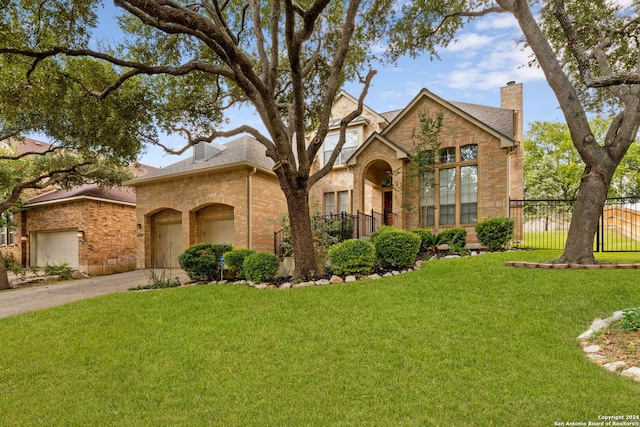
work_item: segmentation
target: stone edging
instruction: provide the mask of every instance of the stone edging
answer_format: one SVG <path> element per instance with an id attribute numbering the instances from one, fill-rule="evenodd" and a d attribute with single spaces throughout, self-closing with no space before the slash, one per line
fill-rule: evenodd
<path id="1" fill-rule="evenodd" d="M 640 269 L 640 264 L 620 264 L 616 263 L 596 264 L 584 265 L 586 264 L 563 264 L 541 263 L 529 262 L 509 261 L 505 262 L 505 266 L 525 268 L 557 269 L 629 269 Z"/>
<path id="2" fill-rule="evenodd" d="M 601 330 L 622 319 L 623 311 L 615 311 L 611 317 L 604 319 L 596 318 L 586 332 L 577 337 L 587 357 L 597 364 L 612 372 L 617 372 L 624 376 L 640 382 L 640 367 L 633 366 L 627 367 L 626 361 L 620 361 L 610 360 L 605 356 L 599 353 L 602 349 L 598 344 L 590 344 L 587 340 L 592 337 L 594 333 Z"/>
<path id="3" fill-rule="evenodd" d="M 383 275 L 373 274 L 357 278 L 356 276 L 350 275 L 343 278 L 334 274 L 330 279 L 321 279 L 313 281 L 308 281 L 296 283 L 287 282 L 277 286 L 273 284 L 265 283 L 256 283 L 244 280 L 236 281 L 228 281 L 224 280 L 220 281 L 210 282 L 210 284 L 222 284 L 227 283 L 245 285 L 259 289 L 280 289 L 282 290 L 324 285 L 355 282 L 359 281 L 380 279 L 384 277 L 390 277 L 414 271 L 419 270 L 425 261 L 421 260 L 417 260 L 413 268 L 409 268 L 401 270 L 396 270 L 384 273 Z"/>

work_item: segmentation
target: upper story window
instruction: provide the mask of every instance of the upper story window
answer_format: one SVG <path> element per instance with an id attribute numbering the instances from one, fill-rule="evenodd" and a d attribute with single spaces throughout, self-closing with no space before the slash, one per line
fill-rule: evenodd
<path id="1" fill-rule="evenodd" d="M 461 161 L 473 161 L 478 159 L 478 150 L 477 145 L 467 145 L 461 147 Z"/>
<path id="2" fill-rule="evenodd" d="M 3 213 L 2 223 L 4 223 L 4 227 L 0 227 L 0 245 L 11 245 L 15 243 L 15 229 L 13 221 L 13 214 L 9 212 Z"/>
<path id="3" fill-rule="evenodd" d="M 454 163 L 456 160 L 456 149 L 455 147 L 451 147 L 449 148 L 445 148 L 440 150 L 440 163 Z"/>
<path id="4" fill-rule="evenodd" d="M 345 137 L 346 139 L 341 152 L 336 159 L 334 166 L 344 165 L 358 147 L 360 130 L 347 130 Z M 324 141 L 324 148 L 323 150 L 324 154 L 323 165 L 326 164 L 337 144 L 339 139 L 339 131 L 332 131 L 334 132 L 328 133 Z"/>

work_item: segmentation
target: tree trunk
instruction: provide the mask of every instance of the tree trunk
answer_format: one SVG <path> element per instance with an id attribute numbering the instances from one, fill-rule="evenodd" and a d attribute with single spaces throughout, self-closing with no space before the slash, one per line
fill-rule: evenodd
<path id="1" fill-rule="evenodd" d="M 311 225 L 309 202 L 309 191 L 306 189 L 298 189 L 292 194 L 287 194 L 287 201 L 293 247 L 293 254 L 295 263 L 294 278 L 301 278 L 310 277 L 310 270 L 317 271 L 317 265 Z"/>
<path id="2" fill-rule="evenodd" d="M 595 236 L 599 226 L 599 222 L 607 197 L 610 182 L 613 172 L 594 167 L 587 167 L 581 181 L 576 201 L 564 251 L 561 257 L 554 263 L 592 264 L 596 263 L 593 248 Z M 602 173 L 594 172 L 599 169 Z"/>
<path id="3" fill-rule="evenodd" d="M 0 252 L 0 290 L 10 289 L 7 270 L 5 265 L 4 260 Z"/>

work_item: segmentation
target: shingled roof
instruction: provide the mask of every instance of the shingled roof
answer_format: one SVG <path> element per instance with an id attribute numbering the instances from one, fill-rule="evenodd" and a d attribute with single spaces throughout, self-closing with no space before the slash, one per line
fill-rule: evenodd
<path id="1" fill-rule="evenodd" d="M 155 171 L 130 181 L 125 184 L 134 186 L 145 182 L 175 175 L 186 174 L 191 173 L 246 163 L 270 170 L 274 164 L 273 160 L 266 156 L 266 148 L 252 137 L 246 136 L 241 137 L 223 144 L 225 149 L 207 160 L 195 162 L 192 158 L 186 159 Z"/>
<path id="2" fill-rule="evenodd" d="M 514 126 L 513 110 L 506 109 L 482 105 L 452 101 L 448 102 L 483 123 L 507 137 L 513 138 L 514 132 L 513 124 Z"/>
<path id="3" fill-rule="evenodd" d="M 67 190 L 59 189 L 54 190 L 32 197 L 26 201 L 25 206 L 34 206 L 46 204 L 67 202 L 82 199 L 98 199 L 111 202 L 115 202 L 127 204 L 135 204 L 136 200 L 135 192 L 131 188 L 122 186 L 106 187 L 101 188 L 96 184 L 84 184 L 86 185 L 77 186 Z M 130 170 L 134 175 L 139 176 L 156 170 L 157 168 L 142 164 L 130 165 Z"/>

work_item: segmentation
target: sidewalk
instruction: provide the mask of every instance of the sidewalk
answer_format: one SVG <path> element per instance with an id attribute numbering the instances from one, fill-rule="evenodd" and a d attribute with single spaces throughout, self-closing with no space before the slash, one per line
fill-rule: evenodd
<path id="1" fill-rule="evenodd" d="M 125 292 L 130 288 L 147 284 L 147 273 L 144 269 L 130 272 L 121 273 L 105 276 L 100 276 L 84 279 L 50 283 L 45 285 L 9 290 L 0 292 L 0 318 L 10 317 L 17 314 L 34 311 L 94 297 L 119 292 Z M 181 269 L 173 269 L 169 277 L 178 277 L 181 283 L 186 283 L 190 280 Z"/>

